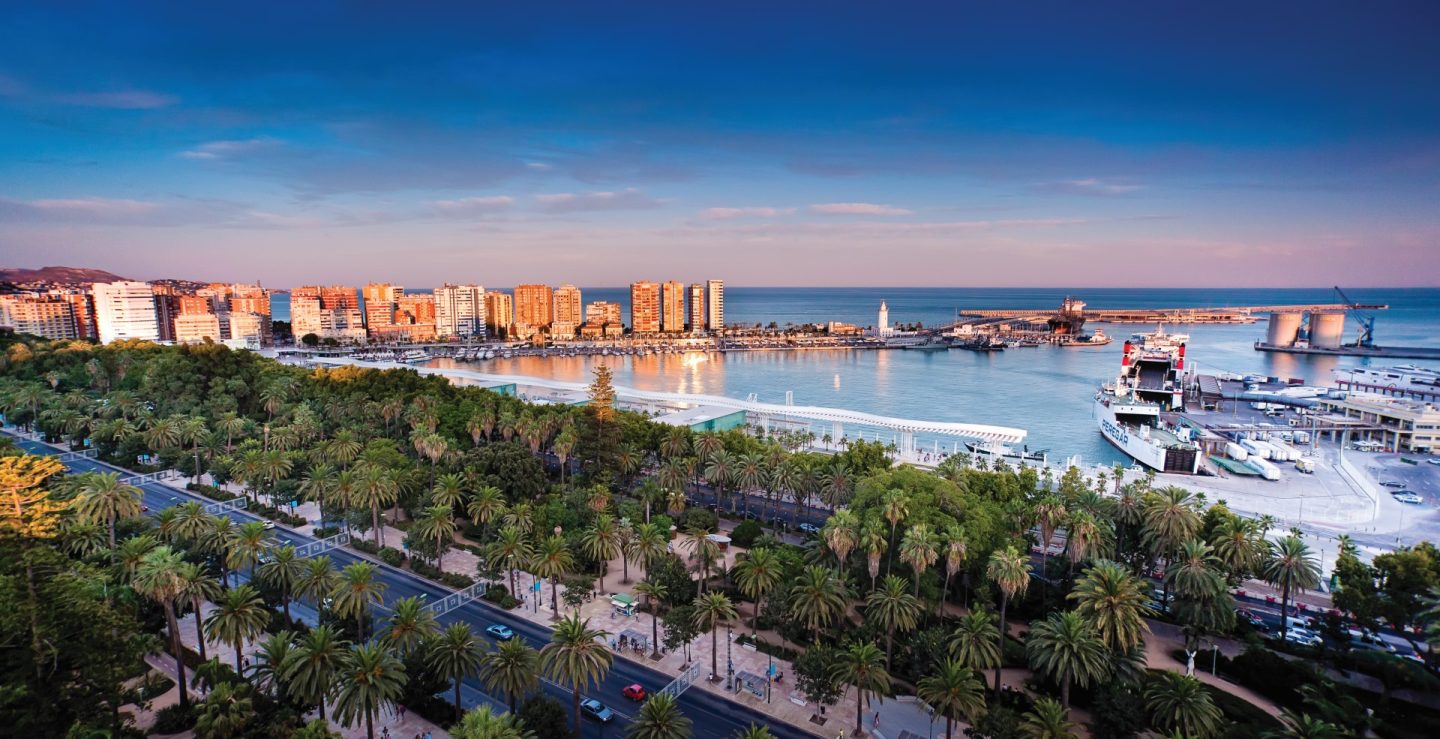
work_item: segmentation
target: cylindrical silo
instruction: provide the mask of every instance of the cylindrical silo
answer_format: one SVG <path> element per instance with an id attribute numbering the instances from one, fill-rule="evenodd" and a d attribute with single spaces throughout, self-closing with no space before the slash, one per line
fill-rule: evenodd
<path id="1" fill-rule="evenodd" d="M 1345 316 L 1344 312 L 1323 312 L 1321 313 L 1312 313 L 1310 317 L 1310 343 L 1313 348 L 1339 348 L 1343 340 L 1343 333 Z"/>
<path id="2" fill-rule="evenodd" d="M 1272 312 L 1270 316 L 1266 343 L 1273 346 L 1282 347 L 1291 347 L 1295 342 L 1300 328 L 1302 316 L 1300 312 Z"/>

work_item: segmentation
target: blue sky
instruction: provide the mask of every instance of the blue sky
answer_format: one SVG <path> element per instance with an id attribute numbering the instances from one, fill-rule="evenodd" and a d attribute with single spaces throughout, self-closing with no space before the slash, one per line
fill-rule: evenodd
<path id="1" fill-rule="evenodd" d="M 722 277 L 738 285 L 1145 286 L 1440 285 L 1440 17 L 1437 2 L 985 3 L 330 3 L 30 3 L 0 6 L 0 264 L 96 266 L 139 278 L 260 279 L 271 285 L 388 280 L 419 286 L 462 280 L 501 286 L 531 281 L 620 284 L 639 279 Z"/>

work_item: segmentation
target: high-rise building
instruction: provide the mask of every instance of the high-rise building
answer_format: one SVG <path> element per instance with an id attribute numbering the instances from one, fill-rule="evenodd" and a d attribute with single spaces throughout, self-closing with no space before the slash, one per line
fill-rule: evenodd
<path id="1" fill-rule="evenodd" d="M 159 341 L 167 342 L 174 341 L 174 318 L 180 314 L 180 296 L 170 287 L 152 286 L 153 301 L 156 318 Z"/>
<path id="2" fill-rule="evenodd" d="M 706 282 L 707 301 L 707 317 L 706 328 L 711 331 L 717 331 L 724 328 L 724 281 L 717 279 L 711 279 Z"/>
<path id="3" fill-rule="evenodd" d="M 219 318 L 216 314 L 208 312 L 202 313 L 197 312 L 187 313 L 181 312 L 174 320 L 174 342 L 182 344 L 197 344 L 209 341 L 218 343 L 227 337 L 222 336 L 222 326 Z"/>
<path id="4" fill-rule="evenodd" d="M 420 294 L 399 296 L 396 302 L 396 323 L 429 324 L 433 325 L 436 321 L 436 309 L 433 295 Z"/>
<path id="5" fill-rule="evenodd" d="M 508 337 L 513 326 L 514 318 L 514 304 L 510 294 L 502 291 L 486 291 L 484 296 L 485 302 L 487 335 L 491 337 L 504 338 Z"/>
<path id="6" fill-rule="evenodd" d="M 395 324 L 396 299 L 404 294 L 404 288 L 386 283 L 371 283 L 362 288 L 366 324 L 372 336 L 385 332 L 387 328 Z"/>
<path id="7" fill-rule="evenodd" d="M 77 291 L 62 293 L 58 297 L 71 304 L 75 325 L 76 337 L 80 339 L 98 340 L 93 295 L 89 292 Z"/>
<path id="8" fill-rule="evenodd" d="M 321 320 L 320 316 L 323 311 L 320 298 L 316 295 L 305 294 L 298 289 L 292 293 L 290 306 L 291 318 L 291 331 L 297 342 L 308 334 L 321 335 Z"/>
<path id="9" fill-rule="evenodd" d="M 18 333 L 28 334 L 56 340 L 79 338 L 72 303 L 59 296 L 6 295 L 0 297 L 0 326 L 8 326 Z"/>
<path id="10" fill-rule="evenodd" d="M 564 284 L 554 290 L 554 307 L 551 334 L 558 337 L 573 337 L 584 319 L 582 296 L 580 289 L 571 284 Z"/>
<path id="11" fill-rule="evenodd" d="M 217 313 L 216 307 L 211 297 L 196 295 L 180 295 L 178 299 L 178 308 L 177 315 L 200 315 Z"/>
<path id="12" fill-rule="evenodd" d="M 270 297 L 269 291 L 257 284 L 252 285 L 248 284 L 235 284 L 230 286 L 229 311 L 235 313 L 252 313 L 262 315 L 268 319 L 271 314 Z"/>
<path id="13" fill-rule="evenodd" d="M 587 305 L 585 311 L 586 324 L 601 326 L 612 324 L 618 325 L 623 323 L 622 307 L 619 303 L 603 301 L 596 301 Z"/>
<path id="14" fill-rule="evenodd" d="M 517 285 L 514 293 L 516 338 L 527 338 L 537 332 L 550 326 L 553 321 L 553 291 L 549 286 L 537 284 Z"/>
<path id="15" fill-rule="evenodd" d="M 695 333 L 704 331 L 706 327 L 705 296 L 705 286 L 700 283 L 694 283 L 688 286 L 689 298 L 688 324 L 690 332 Z"/>
<path id="16" fill-rule="evenodd" d="M 132 281 L 120 281 L 112 283 L 96 283 L 93 288 L 98 338 L 101 343 L 109 343 L 119 340 L 133 339 L 152 341 L 161 340 L 157 316 L 155 295 L 148 283 Z"/>
<path id="17" fill-rule="evenodd" d="M 672 280 L 662 284 L 662 330 L 666 332 L 683 332 L 685 325 L 685 287 L 683 283 Z"/>
<path id="18" fill-rule="evenodd" d="M 484 288 L 479 285 L 452 285 L 447 283 L 434 291 L 437 335 L 443 337 L 473 337 L 483 339 L 486 335 Z"/>
<path id="19" fill-rule="evenodd" d="M 258 348 L 268 346 L 272 343 L 272 324 L 269 316 L 250 312 L 238 312 L 232 311 L 228 314 L 229 324 L 229 341 L 235 348 Z"/>
<path id="20" fill-rule="evenodd" d="M 638 334 L 659 332 L 661 327 L 660 285 L 649 281 L 643 281 L 630 284 L 631 331 Z"/>

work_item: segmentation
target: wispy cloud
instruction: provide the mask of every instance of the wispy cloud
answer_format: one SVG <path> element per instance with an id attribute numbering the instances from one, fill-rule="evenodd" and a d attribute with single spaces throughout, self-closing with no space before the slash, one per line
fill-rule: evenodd
<path id="1" fill-rule="evenodd" d="M 466 198 L 435 201 L 432 205 L 436 212 L 446 216 L 461 217 L 486 214 L 509 209 L 514 203 L 514 198 L 510 196 L 478 196 Z"/>
<path id="2" fill-rule="evenodd" d="M 858 202 L 847 202 L 845 203 L 837 203 L 817 204 L 810 206 L 810 212 L 826 215 L 863 215 L 886 216 L 900 216 L 913 215 L 913 210 L 882 204 Z"/>
<path id="3" fill-rule="evenodd" d="M 93 198 L 43 199 L 25 201 L 3 200 L 5 205 L 58 216 L 86 216 L 112 218 L 118 217 L 125 218 L 140 216 L 153 213 L 163 208 L 159 203 L 126 199 Z"/>
<path id="4" fill-rule="evenodd" d="M 264 137 L 239 140 L 221 140 L 204 143 L 192 149 L 184 151 L 179 155 L 187 159 L 209 161 L 238 158 L 251 154 L 262 152 L 283 146 L 283 142 L 276 139 Z"/>
<path id="5" fill-rule="evenodd" d="M 64 93 L 51 96 L 50 100 L 67 105 L 99 108 L 141 110 L 165 108 L 177 104 L 180 100 L 176 96 L 158 92 L 139 90 Z"/>
<path id="6" fill-rule="evenodd" d="M 1096 178 L 1086 178 L 1082 179 L 1040 183 L 1033 187 L 1036 191 L 1074 195 L 1101 196 L 1112 196 L 1125 195 L 1146 189 L 1143 185 L 1107 181 Z"/>
<path id="7" fill-rule="evenodd" d="M 619 191 L 543 194 L 534 197 L 540 211 L 554 213 L 617 210 L 636 210 L 658 208 L 661 203 L 633 187 Z"/>
<path id="8" fill-rule="evenodd" d="M 714 207 L 703 210 L 700 214 L 700 218 L 707 220 L 729 220 L 743 218 L 772 218 L 796 213 L 796 208 L 750 207 L 739 208 L 733 207 Z"/>

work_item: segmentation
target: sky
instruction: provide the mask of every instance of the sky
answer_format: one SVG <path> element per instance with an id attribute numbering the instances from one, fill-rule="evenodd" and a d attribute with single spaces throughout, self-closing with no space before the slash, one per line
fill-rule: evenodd
<path id="1" fill-rule="evenodd" d="M 1440 4 L 1435 2 L 850 2 L 254 2 L 239 4 L 180 2 L 0 2 L 0 266 L 90 266 L 141 279 L 259 280 L 270 286 L 381 281 L 424 287 L 449 282 L 621 285 L 637 280 L 722 278 L 734 286 L 1440 286 Z"/>

